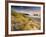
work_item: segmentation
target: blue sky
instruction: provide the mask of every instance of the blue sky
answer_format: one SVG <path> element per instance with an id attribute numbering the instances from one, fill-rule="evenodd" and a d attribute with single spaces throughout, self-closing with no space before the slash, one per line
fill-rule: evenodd
<path id="1" fill-rule="evenodd" d="M 23 10 L 27 10 L 32 11 L 30 10 L 35 11 L 33 10 L 38 11 L 40 10 L 40 7 L 36 7 L 32 6 L 28 7 L 30 6 L 11 6 L 11 8 L 19 11 Z"/>

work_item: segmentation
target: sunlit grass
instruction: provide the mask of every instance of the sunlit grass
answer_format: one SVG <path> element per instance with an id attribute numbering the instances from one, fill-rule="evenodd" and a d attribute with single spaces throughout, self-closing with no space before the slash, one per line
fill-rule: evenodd
<path id="1" fill-rule="evenodd" d="M 17 12 L 14 12 L 12 11 L 11 15 L 13 15 L 11 16 L 14 20 L 12 20 L 12 22 L 15 22 L 11 24 L 14 24 L 14 27 L 19 30 L 33 30 L 33 29 L 35 30 L 35 29 L 39 29 L 40 28 L 40 25 L 39 25 L 31 20 L 32 20 L 31 17 L 26 16 L 24 13 L 22 14 L 22 13 L 17 13 Z M 12 16 L 13 16 L 13 17 Z"/>

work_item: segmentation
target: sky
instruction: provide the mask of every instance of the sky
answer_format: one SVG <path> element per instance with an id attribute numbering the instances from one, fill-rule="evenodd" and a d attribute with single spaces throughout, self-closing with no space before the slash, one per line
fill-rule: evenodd
<path id="1" fill-rule="evenodd" d="M 27 11 L 39 11 L 40 9 L 40 7 L 28 6 L 11 6 L 12 9 L 20 11 L 24 10 Z"/>

